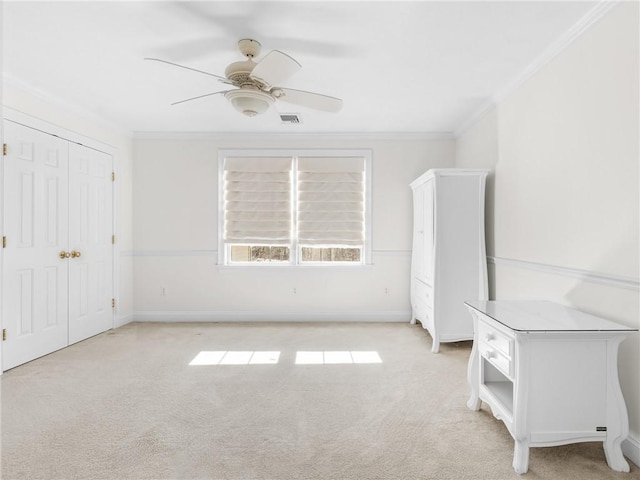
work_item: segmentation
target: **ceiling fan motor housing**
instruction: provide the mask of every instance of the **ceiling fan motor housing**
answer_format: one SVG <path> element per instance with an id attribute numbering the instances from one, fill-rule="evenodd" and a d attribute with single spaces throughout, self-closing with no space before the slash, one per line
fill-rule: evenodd
<path id="1" fill-rule="evenodd" d="M 271 95 L 258 89 L 250 88 L 239 88 L 241 89 L 232 90 L 225 93 L 225 97 L 233 106 L 236 110 L 247 116 L 252 117 L 264 113 L 275 102 L 275 98 Z"/>
<path id="2" fill-rule="evenodd" d="M 241 86 L 246 84 L 255 85 L 256 82 L 250 78 L 250 75 L 257 63 L 250 59 L 231 63 L 225 70 L 225 76 L 237 86 Z"/>

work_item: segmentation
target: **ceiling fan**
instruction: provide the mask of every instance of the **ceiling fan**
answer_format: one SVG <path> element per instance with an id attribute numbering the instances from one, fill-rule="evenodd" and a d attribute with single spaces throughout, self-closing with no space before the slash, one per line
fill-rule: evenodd
<path id="1" fill-rule="evenodd" d="M 223 95 L 232 105 L 236 110 L 247 116 L 252 117 L 263 113 L 277 101 L 282 101 L 322 111 L 336 113 L 342 108 L 342 100 L 334 97 L 310 92 L 285 88 L 278 86 L 289 78 L 301 68 L 300 64 L 290 56 L 278 50 L 274 50 L 270 52 L 257 62 L 252 60 L 260 54 L 261 45 L 258 41 L 251 39 L 241 39 L 238 43 L 239 48 L 246 60 L 234 62 L 226 68 L 224 77 L 200 70 L 156 58 L 144 58 L 148 60 L 160 62 L 212 76 L 221 82 L 237 88 L 214 92 L 178 101 L 170 105 L 175 105 L 198 99 L 215 95 Z"/>

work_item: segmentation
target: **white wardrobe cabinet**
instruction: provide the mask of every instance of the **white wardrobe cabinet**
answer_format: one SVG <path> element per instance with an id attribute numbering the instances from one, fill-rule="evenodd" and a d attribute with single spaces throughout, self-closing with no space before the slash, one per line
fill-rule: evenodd
<path id="1" fill-rule="evenodd" d="M 444 169 L 431 169 L 412 182 L 414 215 L 411 275 L 411 287 L 412 323 L 419 321 L 432 337 L 432 352 L 437 353 L 441 342 L 451 342 L 474 339 L 473 323 L 464 305 L 465 300 L 488 300 L 484 220 L 485 183 L 488 170 Z"/>

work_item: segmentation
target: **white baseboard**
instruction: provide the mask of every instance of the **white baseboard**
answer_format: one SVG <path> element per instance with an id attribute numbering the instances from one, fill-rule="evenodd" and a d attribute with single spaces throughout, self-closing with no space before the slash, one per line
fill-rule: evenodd
<path id="1" fill-rule="evenodd" d="M 134 321 L 133 318 L 133 313 L 129 312 L 130 313 L 123 314 L 115 317 L 114 322 L 114 328 L 118 328 L 123 326 Z"/>
<path id="2" fill-rule="evenodd" d="M 623 454 L 637 466 L 640 467 L 640 441 L 630 436 L 626 440 L 622 442 L 622 448 Z"/>
<path id="3" fill-rule="evenodd" d="M 411 310 L 401 311 L 374 311 L 342 312 L 317 312 L 313 311 L 291 312 L 238 311 L 137 311 L 133 312 L 131 321 L 144 322 L 268 322 L 404 322 L 408 323 L 411 317 Z"/>

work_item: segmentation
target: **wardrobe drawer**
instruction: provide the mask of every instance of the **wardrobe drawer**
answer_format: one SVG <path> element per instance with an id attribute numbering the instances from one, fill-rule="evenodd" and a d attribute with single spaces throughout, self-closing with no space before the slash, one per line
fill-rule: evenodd
<path id="1" fill-rule="evenodd" d="M 432 308 L 433 302 L 433 288 L 419 280 L 416 280 L 415 285 L 415 292 L 417 301 L 422 302 Z"/>
<path id="2" fill-rule="evenodd" d="M 433 329 L 433 311 L 431 307 L 424 302 L 417 302 L 416 307 L 416 319 L 419 320 L 423 327 L 423 328 L 431 330 Z"/>

